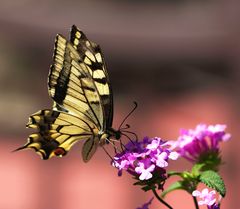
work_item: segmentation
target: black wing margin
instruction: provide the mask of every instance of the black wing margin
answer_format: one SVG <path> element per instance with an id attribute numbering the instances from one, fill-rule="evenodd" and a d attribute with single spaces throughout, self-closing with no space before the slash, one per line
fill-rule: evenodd
<path id="1" fill-rule="evenodd" d="M 93 42 L 87 39 L 86 35 L 74 25 L 73 25 L 71 30 L 70 37 L 70 41 L 73 45 L 73 46 L 78 52 L 80 56 L 82 61 L 86 64 L 88 71 L 89 74 L 92 78 L 93 79 L 101 100 L 101 104 L 103 105 L 105 118 L 105 125 L 104 129 L 110 128 L 112 126 L 113 114 L 113 98 L 112 89 L 109 78 L 106 68 L 106 66 L 102 52 L 100 46 Z"/>

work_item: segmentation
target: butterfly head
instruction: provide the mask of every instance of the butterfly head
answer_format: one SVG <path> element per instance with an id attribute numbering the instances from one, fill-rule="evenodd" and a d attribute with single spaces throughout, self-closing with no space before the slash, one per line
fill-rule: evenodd
<path id="1" fill-rule="evenodd" d="M 122 134 L 120 130 L 118 130 L 115 132 L 115 136 L 114 136 L 118 141 L 120 139 Z"/>
<path id="2" fill-rule="evenodd" d="M 120 139 L 122 135 L 121 130 L 116 130 L 112 128 L 109 130 L 109 133 L 110 137 L 113 137 L 118 140 Z"/>

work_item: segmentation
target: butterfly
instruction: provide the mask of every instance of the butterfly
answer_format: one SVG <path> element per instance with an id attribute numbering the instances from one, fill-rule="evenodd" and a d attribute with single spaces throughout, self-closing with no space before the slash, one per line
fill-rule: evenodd
<path id="1" fill-rule="evenodd" d="M 53 108 L 41 110 L 31 115 L 26 126 L 36 131 L 28 137 L 28 142 L 17 150 L 32 148 L 44 159 L 48 159 L 54 156 L 65 156 L 75 143 L 81 140 L 85 140 L 82 150 L 82 157 L 84 162 L 88 162 L 96 151 L 98 147 L 103 145 L 109 142 L 110 138 L 120 139 L 121 135 L 121 131 L 112 128 L 113 114 L 113 98 L 112 89 L 103 56 L 99 45 L 89 40 L 83 32 L 73 25 L 71 29 L 69 41 L 61 35 L 56 35 L 53 58 L 53 62 L 48 77 L 48 88 L 49 94 L 53 101 Z"/>

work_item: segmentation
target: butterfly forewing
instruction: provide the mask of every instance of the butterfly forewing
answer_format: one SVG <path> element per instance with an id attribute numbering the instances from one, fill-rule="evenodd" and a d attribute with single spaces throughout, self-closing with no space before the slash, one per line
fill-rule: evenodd
<path id="1" fill-rule="evenodd" d="M 97 106 L 93 103 L 96 101 L 100 101 L 100 98 L 92 79 L 89 75 L 86 66 L 82 63 L 79 55 L 70 43 L 65 40 L 66 39 L 59 35 L 56 38 L 54 54 L 54 63 L 50 69 L 48 85 L 50 95 L 56 103 L 64 108 L 71 113 L 87 120 L 90 120 L 96 124 L 100 130 L 103 126 L 103 108 L 99 105 Z"/>
<path id="2" fill-rule="evenodd" d="M 94 81 L 97 90 L 101 98 L 101 102 L 104 109 L 105 119 L 106 119 L 105 128 L 111 127 L 112 125 L 113 111 L 113 103 L 112 90 L 108 74 L 106 70 L 106 67 L 102 52 L 100 46 L 93 42 L 88 40 L 85 34 L 81 31 L 74 25 L 73 24 L 70 36 L 70 41 L 73 45 L 73 47 L 77 49 L 78 52 L 82 58 L 83 62 L 87 65 L 87 69 L 89 73 Z"/>

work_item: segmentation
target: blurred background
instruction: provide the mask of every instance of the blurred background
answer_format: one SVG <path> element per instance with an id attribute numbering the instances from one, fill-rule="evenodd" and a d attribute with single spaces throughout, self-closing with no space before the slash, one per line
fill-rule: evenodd
<path id="1" fill-rule="evenodd" d="M 24 144 L 31 131 L 24 128 L 29 116 L 40 109 L 49 108 L 52 104 L 47 91 L 47 77 L 52 58 L 55 34 L 60 33 L 68 38 L 70 26 L 74 23 L 85 32 L 90 40 L 100 44 L 104 54 L 114 93 L 114 127 L 118 127 L 123 118 L 133 108 L 133 101 L 138 101 L 138 108 L 128 121 L 132 130 L 141 138 L 145 136 L 157 136 L 167 139 L 177 139 L 180 128 L 193 128 L 199 123 L 215 124 L 219 123 L 229 125 L 227 130 L 234 137 L 222 147 L 222 158 L 227 163 L 222 166 L 221 172 L 227 187 L 227 195 L 222 204 L 223 209 L 235 208 L 239 203 L 239 146 L 238 137 L 240 133 L 239 123 L 240 109 L 240 29 L 239 25 L 240 15 L 240 2 L 236 0 L 165 0 L 129 1 L 105 0 L 101 1 L 73 0 L 69 1 L 57 0 L 48 1 L 22 0 L 15 1 L 1 0 L 0 9 L 0 113 L 0 209 L 87 209 L 134 209 L 148 201 L 153 195 L 142 191 L 137 187 L 132 185 L 134 181 L 125 172 L 122 178 L 117 176 L 117 170 L 111 167 L 109 157 L 100 148 L 89 163 L 85 164 L 81 158 L 81 143 L 75 145 L 66 157 L 43 161 L 32 151 L 12 153 L 11 151 Z M 192 199 L 184 191 L 177 191 L 170 194 L 166 199 L 175 209 L 194 209 Z M 190 164 L 183 160 L 172 164 L 171 169 L 182 170 L 190 168 Z M 150 208 L 164 208 L 155 199 Z"/>

